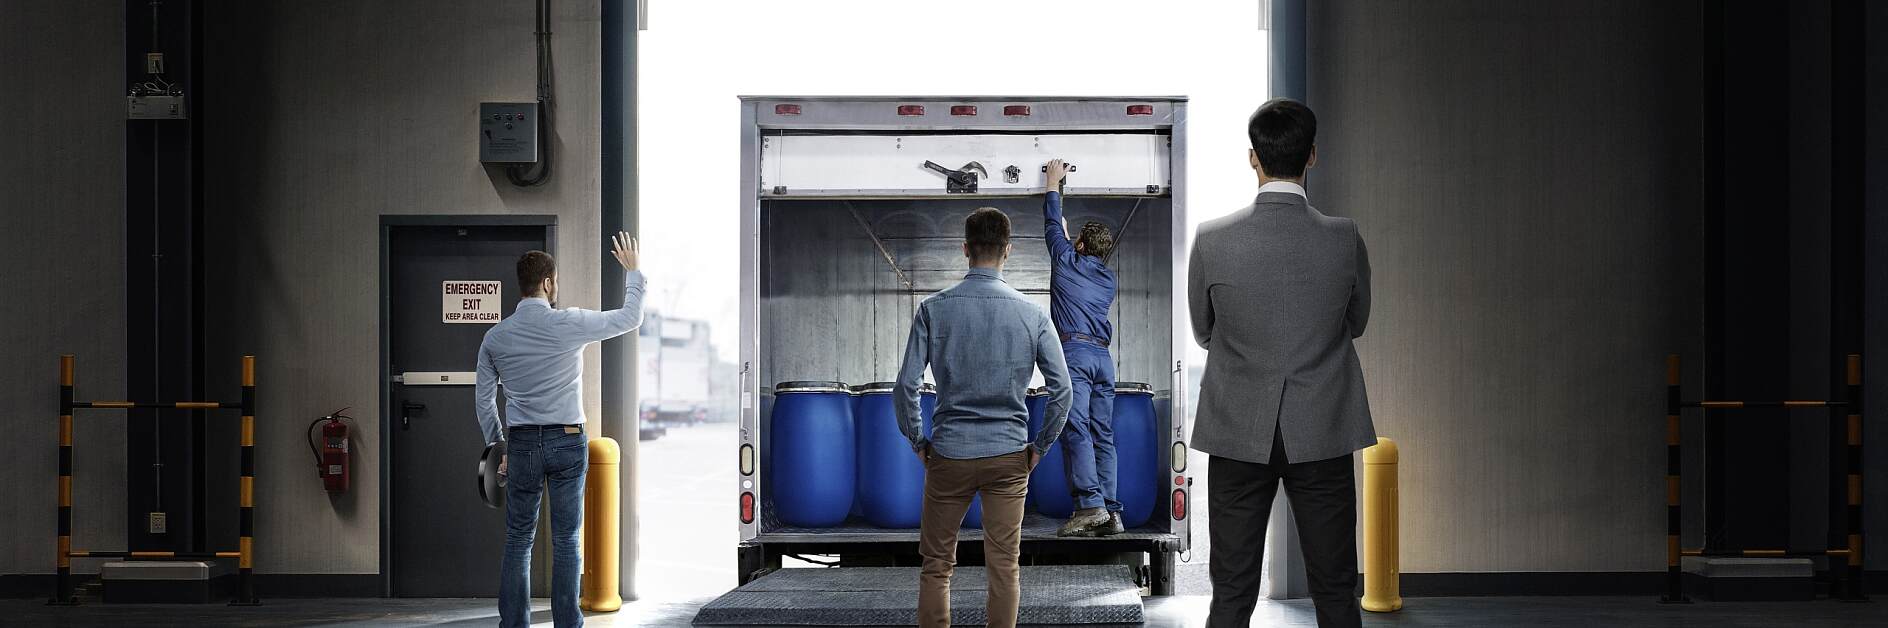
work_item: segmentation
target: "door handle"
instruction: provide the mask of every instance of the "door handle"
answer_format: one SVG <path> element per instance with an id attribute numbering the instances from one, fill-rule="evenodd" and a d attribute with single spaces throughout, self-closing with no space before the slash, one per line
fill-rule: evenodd
<path id="1" fill-rule="evenodd" d="M 402 405 L 403 414 L 402 419 L 402 429 L 410 429 L 410 419 L 413 414 L 422 413 L 426 410 L 426 404 L 409 401 L 405 401 Z"/>

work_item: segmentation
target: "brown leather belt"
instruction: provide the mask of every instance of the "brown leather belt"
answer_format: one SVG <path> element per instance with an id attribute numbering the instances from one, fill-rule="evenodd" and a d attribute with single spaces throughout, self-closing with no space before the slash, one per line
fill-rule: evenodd
<path id="1" fill-rule="evenodd" d="M 1083 334 L 1075 333 L 1060 333 L 1059 335 L 1061 342 L 1080 341 L 1098 345 L 1104 348 L 1109 347 L 1109 341 L 1107 340 Z"/>

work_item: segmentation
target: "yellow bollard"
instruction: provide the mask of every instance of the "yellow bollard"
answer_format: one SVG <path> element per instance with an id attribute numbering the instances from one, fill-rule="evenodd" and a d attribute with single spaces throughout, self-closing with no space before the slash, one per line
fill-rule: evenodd
<path id="1" fill-rule="evenodd" d="M 582 551 L 583 567 L 579 605 L 582 610 L 613 613 L 623 606 L 619 583 L 620 503 L 621 494 L 619 480 L 620 448 L 613 438 L 600 437 L 588 441 L 589 466 L 586 478 Z"/>
<path id="2" fill-rule="evenodd" d="M 1389 612 L 1401 609 L 1398 531 L 1398 449 L 1391 439 L 1379 437 L 1377 445 L 1365 449 L 1363 453 L 1364 463 L 1364 591 L 1362 609 L 1374 612 Z"/>

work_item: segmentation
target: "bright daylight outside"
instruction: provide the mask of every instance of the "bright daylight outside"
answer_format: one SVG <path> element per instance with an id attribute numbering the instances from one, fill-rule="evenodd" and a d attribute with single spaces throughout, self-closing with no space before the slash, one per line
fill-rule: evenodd
<path id="1" fill-rule="evenodd" d="M 1147 2 L 1089 2 L 1079 12 L 1062 3 L 960 2 L 949 5 L 956 14 L 985 16 L 974 23 L 939 23 L 936 5 L 845 0 L 818 2 L 652 3 L 647 30 L 639 34 L 640 226 L 650 289 L 639 345 L 641 407 L 645 430 L 640 448 L 640 552 L 635 588 L 645 600 L 695 599 L 722 593 L 736 583 L 739 342 L 738 271 L 742 206 L 739 95 L 1021 96 L 1180 96 L 1188 99 L 1186 230 L 1249 202 L 1254 184 L 1246 157 L 1245 119 L 1267 96 L 1265 33 L 1256 28 L 1258 3 L 1180 3 L 1155 10 Z M 1205 593 L 1204 573 L 1193 576 L 1180 565 L 1182 592 Z M 1196 387 L 1204 353 L 1188 341 L 1189 381 Z M 1205 556 L 1204 521 L 1195 521 L 1191 557 Z M 1232 76 L 1218 70 L 1228 66 L 1252 68 L 1248 75 Z M 1202 473 L 1194 493 L 1204 495 Z"/>

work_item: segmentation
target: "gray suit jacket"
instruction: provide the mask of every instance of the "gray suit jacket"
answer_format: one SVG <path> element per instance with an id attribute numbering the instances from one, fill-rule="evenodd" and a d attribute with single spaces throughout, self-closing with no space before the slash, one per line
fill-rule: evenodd
<path id="1" fill-rule="evenodd" d="M 1192 448 L 1214 455 L 1252 463 L 1269 463 L 1276 428 L 1282 433 L 1287 460 L 1296 464 L 1338 457 L 1376 443 L 1360 363 L 1351 340 L 1363 334 L 1370 309 L 1370 270 L 1364 244 L 1352 219 L 1324 216 L 1295 193 L 1260 193 L 1252 206 L 1200 226 L 1190 258 L 1188 296 L 1195 339 L 1209 351 L 1192 438 Z"/>

